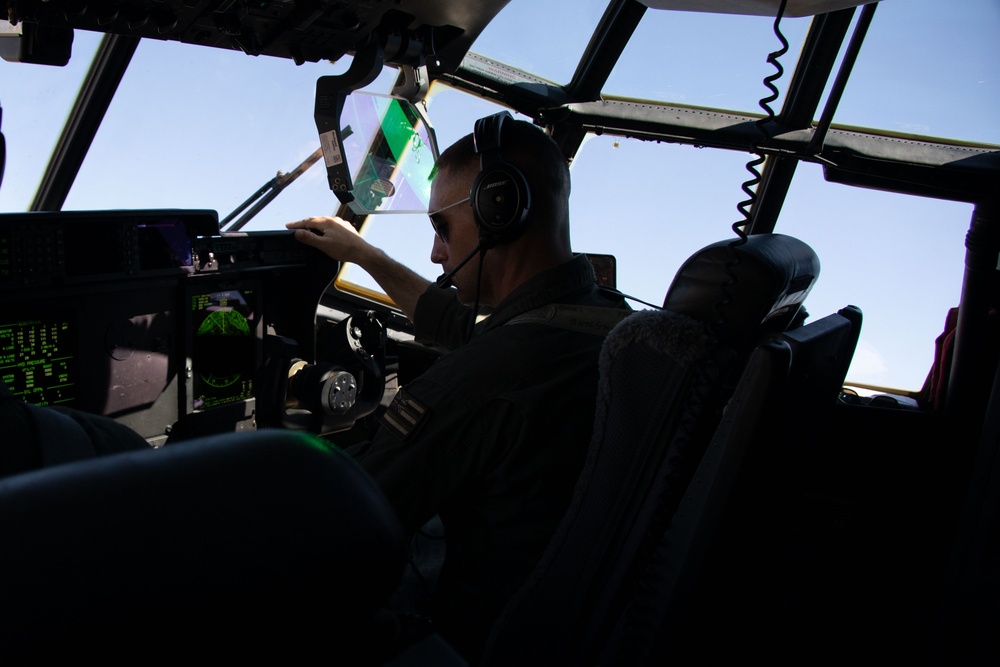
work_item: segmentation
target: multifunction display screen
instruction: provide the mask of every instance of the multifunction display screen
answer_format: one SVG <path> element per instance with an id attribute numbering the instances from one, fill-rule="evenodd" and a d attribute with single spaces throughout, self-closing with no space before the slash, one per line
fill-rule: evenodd
<path id="1" fill-rule="evenodd" d="M 62 319 L 22 319 L 15 321 L 0 321 L 0 377 L 7 388 L 27 402 L 41 406 L 72 403 L 76 397 L 76 334 L 72 322 Z"/>
<path id="2" fill-rule="evenodd" d="M 240 288 L 191 295 L 192 326 L 192 410 L 198 411 L 253 398 L 255 377 L 258 364 L 258 309 L 256 299 L 258 291 L 254 288 Z"/>

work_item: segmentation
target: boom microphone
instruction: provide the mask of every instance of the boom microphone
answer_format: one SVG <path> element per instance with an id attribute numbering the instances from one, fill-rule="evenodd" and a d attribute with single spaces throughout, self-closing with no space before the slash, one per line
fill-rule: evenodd
<path id="1" fill-rule="evenodd" d="M 452 279 L 460 269 L 464 267 L 481 249 L 482 244 L 478 244 L 468 256 L 459 263 L 457 267 L 437 278 L 436 283 L 437 287 L 444 289 L 453 286 Z"/>

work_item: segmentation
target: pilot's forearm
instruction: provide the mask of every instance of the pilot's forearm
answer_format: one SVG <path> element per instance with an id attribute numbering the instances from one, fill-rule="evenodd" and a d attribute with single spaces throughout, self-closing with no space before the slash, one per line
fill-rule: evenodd
<path id="1" fill-rule="evenodd" d="M 368 272 L 384 291 L 412 322 L 414 313 L 418 298 L 429 286 L 430 282 L 412 270 L 388 256 L 383 250 L 370 245 L 356 254 L 355 263 Z"/>
<path id="2" fill-rule="evenodd" d="M 355 263 L 368 272 L 408 318 L 412 321 L 417 300 L 430 284 L 428 280 L 391 258 L 382 251 L 364 240 L 351 224 L 338 217 L 313 217 L 286 224 L 287 228 L 296 230 L 296 238 L 302 243 L 315 247 L 338 261 Z"/>

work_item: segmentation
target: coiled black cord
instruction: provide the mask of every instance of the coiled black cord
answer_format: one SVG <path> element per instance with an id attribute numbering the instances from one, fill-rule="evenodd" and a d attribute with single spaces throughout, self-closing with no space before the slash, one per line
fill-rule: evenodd
<path id="1" fill-rule="evenodd" d="M 732 257 L 724 266 L 726 278 L 720 287 L 724 297 L 712 307 L 719 319 L 711 325 L 713 333 L 720 332 L 726 320 L 724 309 L 732 301 L 730 289 L 737 283 L 735 268 L 741 261 L 735 249 L 747 242 L 749 229 L 752 219 L 750 208 L 757 201 L 758 195 L 757 189 L 762 179 L 759 167 L 766 159 L 759 147 L 771 137 L 770 129 L 776 117 L 771 105 L 780 95 L 775 82 L 783 76 L 784 69 L 778 59 L 788 51 L 788 42 L 780 30 L 780 22 L 786 9 L 787 0 L 781 0 L 773 25 L 773 31 L 782 46 L 769 54 L 766 61 L 776 69 L 774 73 L 764 78 L 763 83 L 770 93 L 759 100 L 759 106 L 766 114 L 754 123 L 759 137 L 752 147 L 755 157 L 746 164 L 746 170 L 751 174 L 751 178 L 744 182 L 741 188 L 748 197 L 736 206 L 743 218 L 732 224 L 731 228 L 738 238 L 728 245 L 732 253 Z"/>
<path id="2" fill-rule="evenodd" d="M 770 53 L 766 61 L 775 68 L 775 72 L 762 80 L 764 85 L 770 93 L 758 101 L 759 107 L 765 112 L 764 116 L 756 121 L 755 125 L 759 138 L 754 144 L 752 152 L 757 156 L 747 163 L 746 169 L 752 176 L 742 184 L 742 190 L 748 197 L 736 206 L 744 218 L 733 224 L 732 228 L 739 238 L 741 243 L 745 243 L 747 236 L 747 229 L 751 222 L 750 208 L 757 200 L 757 187 L 761 181 L 760 165 L 766 160 L 759 147 L 771 137 L 770 128 L 777 116 L 770 105 L 779 98 L 779 92 L 774 83 L 784 75 L 784 69 L 779 60 L 788 50 L 789 44 L 780 29 L 780 22 L 786 8 L 787 0 L 782 0 L 773 24 L 773 31 L 782 47 Z"/>
<path id="3" fill-rule="evenodd" d="M 723 266 L 727 277 L 720 287 L 724 297 L 713 306 L 720 319 L 709 324 L 711 349 L 701 363 L 682 414 L 681 423 L 671 445 L 674 454 L 672 477 L 678 481 L 689 479 L 704 452 L 692 446 L 709 436 L 704 429 L 719 418 L 705 412 L 719 408 L 719 400 L 729 393 L 728 375 L 736 358 L 732 353 L 720 348 L 722 328 L 726 321 L 724 307 L 732 301 L 729 289 L 738 281 L 734 269 L 741 261 L 734 249 L 748 241 L 747 229 L 751 221 L 749 208 L 756 200 L 756 186 L 762 181 L 758 166 L 765 160 L 759 149 L 760 144 L 770 138 L 767 125 L 777 117 L 769 105 L 779 97 L 774 82 L 782 76 L 783 69 L 778 60 L 788 49 L 788 43 L 780 31 L 779 25 L 787 0 L 782 0 L 774 24 L 774 31 L 782 45 L 780 49 L 769 54 L 767 61 L 775 67 L 776 73 L 764 79 L 764 84 L 771 93 L 758 102 L 767 115 L 755 123 L 760 137 L 753 147 L 757 156 L 745 166 L 753 176 L 741 186 L 749 198 L 737 205 L 744 219 L 731 226 L 738 238 L 728 244 L 733 258 Z M 665 483 L 636 560 L 637 579 L 634 583 L 634 601 L 625 609 L 620 642 L 613 650 L 617 651 L 618 665 L 643 665 L 651 657 L 647 654 L 662 619 L 662 589 L 670 574 L 665 555 L 671 546 L 670 525 L 680 500 L 677 489 L 684 489 L 685 484 Z"/>

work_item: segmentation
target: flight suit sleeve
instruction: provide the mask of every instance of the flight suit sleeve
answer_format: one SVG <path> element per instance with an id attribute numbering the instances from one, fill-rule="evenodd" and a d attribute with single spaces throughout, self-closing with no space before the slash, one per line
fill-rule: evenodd
<path id="1" fill-rule="evenodd" d="M 438 346 L 449 350 L 454 349 L 464 343 L 474 318 L 473 309 L 459 304 L 454 289 L 442 289 L 433 284 L 418 298 L 414 315 L 414 331 L 416 339 L 420 343 Z"/>
<path id="2" fill-rule="evenodd" d="M 517 408 L 504 401 L 495 400 L 476 406 L 462 401 L 454 387 L 436 387 L 424 385 L 399 392 L 383 418 L 375 439 L 350 453 L 377 482 L 396 511 L 407 533 L 411 534 L 442 509 L 452 498 L 475 496 L 472 491 L 523 434 L 524 419 Z"/>

